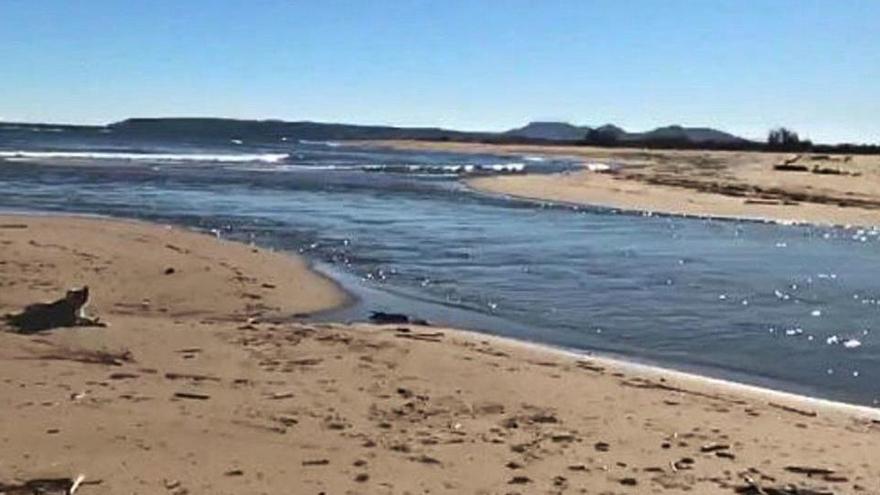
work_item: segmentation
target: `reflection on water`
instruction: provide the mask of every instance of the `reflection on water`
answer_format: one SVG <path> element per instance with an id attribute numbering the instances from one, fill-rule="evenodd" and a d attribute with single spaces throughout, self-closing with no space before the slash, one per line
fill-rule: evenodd
<path id="1" fill-rule="evenodd" d="M 40 157 L 54 166 L 35 165 L 34 161 L 8 161 L 0 165 L 0 208 L 96 213 L 165 221 L 206 229 L 218 229 L 223 235 L 303 254 L 325 266 L 364 297 L 362 303 L 335 316 L 357 319 L 369 308 L 413 312 L 436 320 L 574 349 L 600 351 L 830 397 L 872 405 L 880 396 L 880 344 L 874 332 L 880 307 L 878 232 L 617 214 L 606 210 L 550 206 L 481 196 L 465 191 L 454 177 L 481 168 L 489 174 L 509 171 L 493 165 L 519 163 L 534 170 L 560 170 L 565 162 L 442 154 L 360 150 L 319 144 L 288 145 L 283 161 L 201 161 L 66 157 Z M 263 147 L 240 153 L 277 153 L 279 149 Z"/>

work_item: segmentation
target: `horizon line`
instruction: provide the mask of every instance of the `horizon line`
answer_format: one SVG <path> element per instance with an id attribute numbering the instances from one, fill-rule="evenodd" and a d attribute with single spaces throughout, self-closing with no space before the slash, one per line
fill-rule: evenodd
<path id="1" fill-rule="evenodd" d="M 73 127 L 106 127 L 130 120 L 195 119 L 252 122 L 303 123 L 330 125 L 343 125 L 365 127 L 389 127 L 403 129 L 435 129 L 454 132 L 498 134 L 517 129 L 530 124 L 541 123 L 563 124 L 594 129 L 609 125 L 618 127 L 629 133 L 644 133 L 663 128 L 674 127 L 681 127 L 687 129 L 708 129 L 727 133 L 739 138 L 756 142 L 763 142 L 766 137 L 746 137 L 727 130 L 723 127 L 715 127 L 705 124 L 691 124 L 673 123 L 637 130 L 612 122 L 608 122 L 599 125 L 577 124 L 567 120 L 535 119 L 528 120 L 523 124 L 512 127 L 498 128 L 494 130 L 471 128 L 461 128 L 436 124 L 408 124 L 351 122 L 334 120 L 311 120 L 305 119 L 297 120 L 269 117 L 254 118 L 218 116 L 168 115 L 160 116 L 131 116 L 103 123 L 13 120 L 0 117 L 0 125 L 50 125 Z M 807 140 L 812 141 L 808 133 L 789 125 L 780 124 L 770 126 L 765 132 L 784 127 L 797 133 Z M 880 141 L 875 142 L 839 141 L 833 143 L 816 141 L 816 144 L 839 145 L 880 145 Z"/>

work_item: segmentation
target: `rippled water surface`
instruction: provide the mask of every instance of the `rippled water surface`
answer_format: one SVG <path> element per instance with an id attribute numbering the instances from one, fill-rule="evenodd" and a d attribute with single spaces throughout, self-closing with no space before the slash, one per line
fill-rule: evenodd
<path id="1" fill-rule="evenodd" d="M 224 146 L 199 147 L 140 143 L 136 149 L 109 141 L 76 140 L 39 142 L 9 139 L 0 142 L 0 209 L 77 212 L 149 219 L 220 231 L 222 235 L 307 255 L 363 297 L 360 304 L 331 316 L 357 319 L 371 309 L 413 312 L 431 319 L 568 348 L 595 351 L 847 401 L 876 405 L 880 394 L 880 344 L 876 335 L 880 310 L 880 251 L 876 232 L 621 214 L 604 210 L 549 206 L 477 195 L 461 187 L 457 177 L 467 172 L 502 173 L 525 168 L 536 171 L 562 170 L 571 164 L 525 157 L 499 157 L 361 150 L 328 143 L 289 143 L 246 147 Z"/>

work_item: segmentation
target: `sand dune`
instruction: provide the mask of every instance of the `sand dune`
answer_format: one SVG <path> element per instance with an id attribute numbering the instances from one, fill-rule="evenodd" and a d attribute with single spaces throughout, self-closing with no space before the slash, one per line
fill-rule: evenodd
<path id="1" fill-rule="evenodd" d="M 346 300 L 331 282 L 310 272 L 302 260 L 175 229 L 130 222 L 60 218 L 0 217 L 0 313 L 34 301 L 53 298 L 67 286 L 88 283 L 96 291 L 90 311 L 107 321 L 110 327 L 63 329 L 31 336 L 0 331 L 0 483 L 16 483 L 38 477 L 86 476 L 80 494 L 405 493 L 721 493 L 880 493 L 880 465 L 876 446 L 880 428 L 876 411 L 835 406 L 732 387 L 672 373 L 650 371 L 596 358 L 570 355 L 452 329 L 427 327 L 324 324 L 290 321 L 292 314 L 318 311 Z M 787 484 L 816 491 L 771 491 Z"/>

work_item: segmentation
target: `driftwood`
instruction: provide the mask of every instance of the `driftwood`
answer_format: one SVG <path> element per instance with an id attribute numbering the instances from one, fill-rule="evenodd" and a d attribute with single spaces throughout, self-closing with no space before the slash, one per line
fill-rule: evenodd
<path id="1" fill-rule="evenodd" d="M 818 476 L 824 476 L 831 475 L 835 473 L 835 471 L 831 469 L 817 467 L 803 466 L 788 466 L 784 469 L 790 472 L 799 474 L 803 474 L 809 477 Z"/>
<path id="2" fill-rule="evenodd" d="M 177 398 L 195 400 L 206 400 L 210 399 L 210 396 L 205 394 L 192 393 L 188 392 L 176 392 L 173 397 Z"/>
<path id="3" fill-rule="evenodd" d="M 125 363 L 130 363 L 135 361 L 131 352 L 127 350 L 118 352 L 114 352 L 99 350 L 82 350 L 64 349 L 51 353 L 43 354 L 33 357 L 18 359 L 56 360 L 65 361 L 72 361 L 87 364 L 95 364 L 113 366 L 121 366 Z"/>
<path id="4" fill-rule="evenodd" d="M 222 380 L 217 377 L 206 375 L 200 374 L 180 373 L 172 372 L 168 372 L 164 375 L 166 379 L 173 380 L 183 379 L 188 380 L 197 381 L 195 382 L 204 381 L 211 381 L 218 382 Z"/>
<path id="5" fill-rule="evenodd" d="M 626 381 L 621 382 L 622 385 L 636 388 L 647 389 L 656 389 L 701 397 L 724 402 L 740 405 L 745 405 L 748 403 L 742 400 L 715 394 L 702 392 L 656 382 L 637 377 Z"/>
<path id="6" fill-rule="evenodd" d="M 746 476 L 744 480 L 745 484 L 734 487 L 735 493 L 745 495 L 834 495 L 834 493 L 823 489 L 815 489 L 791 485 L 769 486 L 763 486 L 755 480 L 750 477 Z"/>
<path id="7" fill-rule="evenodd" d="M 808 417 L 816 417 L 819 415 L 814 411 L 804 410 L 789 406 L 772 402 L 769 402 L 768 405 L 775 408 L 788 412 Z"/>
<path id="8" fill-rule="evenodd" d="M 426 333 L 414 333 L 400 332 L 395 334 L 395 337 L 400 338 L 423 341 L 430 342 L 441 342 L 443 337 L 444 337 L 444 333 L 440 332 Z"/>
<path id="9" fill-rule="evenodd" d="M 410 324 L 428 326 L 429 322 L 426 320 L 419 318 L 415 318 L 405 314 L 399 313 L 391 313 L 379 311 L 373 311 L 369 318 L 370 322 L 378 324 Z"/>
<path id="10" fill-rule="evenodd" d="M 792 172 L 808 172 L 809 168 L 805 165 L 789 164 L 778 164 L 774 165 L 773 169 L 777 171 Z"/>

